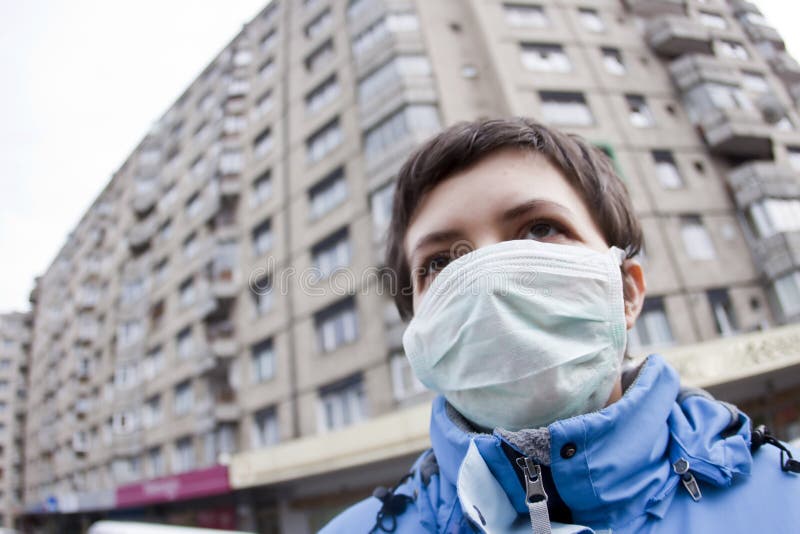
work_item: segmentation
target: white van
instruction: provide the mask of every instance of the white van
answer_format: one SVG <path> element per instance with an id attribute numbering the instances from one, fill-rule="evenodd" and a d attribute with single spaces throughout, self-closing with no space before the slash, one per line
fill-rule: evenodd
<path id="1" fill-rule="evenodd" d="M 88 534 L 253 534 L 242 531 L 222 530 L 192 527 L 178 526 L 139 522 L 119 521 L 102 520 L 93 524 L 88 530 Z"/>

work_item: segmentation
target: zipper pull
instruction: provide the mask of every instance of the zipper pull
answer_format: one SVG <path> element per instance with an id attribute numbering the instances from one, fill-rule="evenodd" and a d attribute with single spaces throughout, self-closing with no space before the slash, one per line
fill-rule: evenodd
<path id="1" fill-rule="evenodd" d="M 526 504 L 529 510 L 532 528 L 534 534 L 551 534 L 551 529 L 547 504 L 548 498 L 543 484 L 541 472 L 541 466 L 535 463 L 531 457 L 523 457 L 516 460 L 517 464 L 522 470 L 524 475 L 526 490 Z"/>
<path id="2" fill-rule="evenodd" d="M 700 500 L 702 496 L 699 486 L 693 474 L 689 471 L 690 465 L 688 461 L 684 458 L 679 458 L 673 465 L 674 472 L 680 476 L 683 485 L 689 493 L 693 500 L 696 502 Z"/>

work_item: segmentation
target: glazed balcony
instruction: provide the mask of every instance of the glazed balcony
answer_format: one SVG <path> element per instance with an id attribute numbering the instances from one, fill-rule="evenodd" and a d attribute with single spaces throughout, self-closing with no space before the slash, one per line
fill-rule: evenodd
<path id="1" fill-rule="evenodd" d="M 686 11 L 685 0 L 625 0 L 624 3 L 629 11 L 637 15 L 647 17 L 652 17 L 666 15 L 685 15 Z"/>
<path id="2" fill-rule="evenodd" d="M 674 57 L 689 53 L 712 54 L 711 36 L 709 29 L 698 22 L 687 17 L 661 16 L 649 22 L 646 28 L 646 38 L 652 49 L 663 56 Z"/>
<path id="3" fill-rule="evenodd" d="M 778 52 L 771 58 L 768 61 L 775 75 L 788 84 L 794 84 L 800 82 L 800 64 L 790 55 L 786 52 Z"/>
<path id="4" fill-rule="evenodd" d="M 705 114 L 700 120 L 700 130 L 706 142 L 713 153 L 725 156 L 760 158 L 772 158 L 772 142 L 770 134 L 770 127 L 766 124 L 758 113 L 739 109 L 718 109 Z"/>
<path id="5" fill-rule="evenodd" d="M 770 279 L 775 279 L 793 270 L 800 269 L 800 231 L 777 233 L 769 237 L 759 239 L 753 248 L 754 255 L 760 271 Z"/>
<path id="6" fill-rule="evenodd" d="M 717 83 L 737 86 L 741 83 L 738 73 L 713 56 L 698 54 L 690 54 L 674 60 L 670 63 L 669 68 L 673 81 L 680 90 L 685 91 L 701 83 Z"/>
<path id="7" fill-rule="evenodd" d="M 133 225 L 130 230 L 128 236 L 129 245 L 133 248 L 140 248 L 146 246 L 154 236 L 157 230 L 156 221 L 152 216 L 146 219 L 138 222 Z"/>

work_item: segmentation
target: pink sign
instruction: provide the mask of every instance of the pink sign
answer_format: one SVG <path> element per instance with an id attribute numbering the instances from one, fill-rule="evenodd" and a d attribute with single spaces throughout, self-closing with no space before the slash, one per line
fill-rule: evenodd
<path id="1" fill-rule="evenodd" d="M 216 465 L 210 468 L 188 472 L 173 476 L 150 480 L 117 488 L 116 493 L 116 507 L 128 507 L 190 499 L 226 493 L 231 490 L 227 466 Z"/>

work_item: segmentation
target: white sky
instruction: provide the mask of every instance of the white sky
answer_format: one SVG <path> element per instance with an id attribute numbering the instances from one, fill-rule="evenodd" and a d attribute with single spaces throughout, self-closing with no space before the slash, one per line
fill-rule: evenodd
<path id="1" fill-rule="evenodd" d="M 25 309 L 34 278 L 45 270 L 78 220 L 154 122 L 250 18 L 259 12 L 268 0 L 0 0 L 0 147 L 0 312 Z M 767 18 L 778 28 L 796 58 L 800 58 L 800 38 L 795 27 L 800 18 L 800 3 L 787 0 L 756 0 Z"/>

